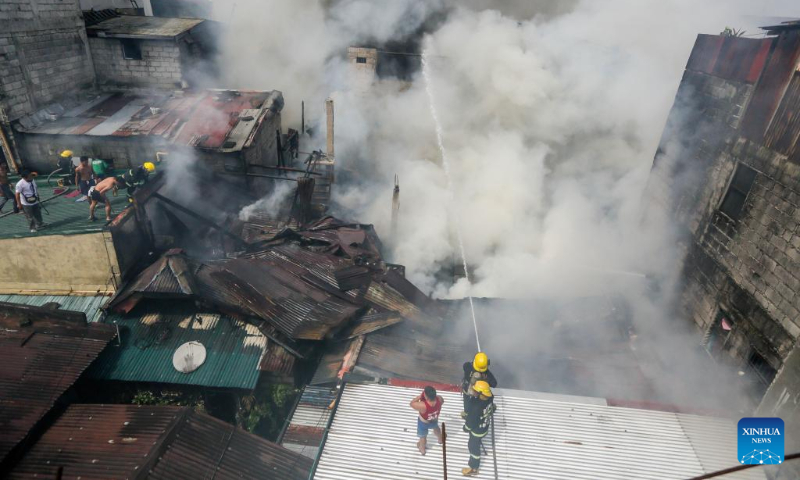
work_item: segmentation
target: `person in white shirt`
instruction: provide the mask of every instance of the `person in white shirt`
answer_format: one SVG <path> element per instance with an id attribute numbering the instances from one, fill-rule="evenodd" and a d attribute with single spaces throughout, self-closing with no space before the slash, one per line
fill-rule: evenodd
<path id="1" fill-rule="evenodd" d="M 36 232 L 44 226 L 41 210 L 38 187 L 37 187 L 32 174 L 28 169 L 21 172 L 21 179 L 16 183 L 15 192 L 17 203 L 21 205 L 24 213 L 29 220 L 31 233 Z"/>

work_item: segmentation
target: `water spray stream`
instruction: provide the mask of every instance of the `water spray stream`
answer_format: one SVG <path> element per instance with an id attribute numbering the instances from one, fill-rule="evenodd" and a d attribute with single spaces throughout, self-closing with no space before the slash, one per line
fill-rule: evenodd
<path id="1" fill-rule="evenodd" d="M 435 105 L 432 83 L 430 77 L 429 68 L 427 60 L 427 55 L 424 51 L 421 56 L 422 64 L 422 70 L 425 83 L 426 92 L 429 100 L 430 111 L 435 124 L 437 141 L 447 182 L 447 186 L 452 206 L 454 198 L 454 190 L 451 177 L 449 160 L 443 142 L 442 128 L 438 116 Z M 456 235 L 465 276 L 469 287 L 471 287 L 471 280 L 469 274 L 466 255 L 463 243 L 460 227 L 460 223 L 457 213 L 451 209 L 454 220 Z M 468 291 L 468 297 L 475 334 L 478 351 L 481 351 L 474 305 L 472 296 Z"/>

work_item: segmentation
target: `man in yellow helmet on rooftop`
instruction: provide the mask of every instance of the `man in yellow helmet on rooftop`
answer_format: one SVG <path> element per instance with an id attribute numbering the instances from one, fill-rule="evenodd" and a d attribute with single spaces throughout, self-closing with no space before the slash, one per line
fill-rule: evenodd
<path id="1" fill-rule="evenodd" d="M 468 467 L 461 469 L 464 476 L 478 476 L 481 459 L 482 445 L 483 439 L 488 432 L 490 426 L 491 418 L 495 410 L 493 399 L 493 394 L 489 385 L 486 381 L 478 380 L 473 384 L 473 389 L 477 395 L 469 402 L 464 430 L 469 433 L 468 447 L 470 455 L 468 463 Z"/>
<path id="2" fill-rule="evenodd" d="M 468 405 L 477 395 L 474 386 L 477 381 L 484 381 L 492 388 L 497 387 L 497 381 L 488 368 L 490 363 L 487 355 L 482 352 L 478 352 L 475 356 L 472 362 L 465 362 L 463 365 L 464 374 L 462 382 L 462 393 L 464 408 L 461 414 L 462 418 L 466 418 L 468 410 Z"/>

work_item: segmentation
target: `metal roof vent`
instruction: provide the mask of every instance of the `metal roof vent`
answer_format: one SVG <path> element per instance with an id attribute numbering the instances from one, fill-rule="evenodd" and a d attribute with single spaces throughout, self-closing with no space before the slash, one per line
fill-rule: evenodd
<path id="1" fill-rule="evenodd" d="M 173 356 L 173 365 L 176 370 L 183 373 L 191 373 L 198 369 L 206 361 L 206 349 L 200 342 L 190 341 L 180 346 L 175 352 Z"/>

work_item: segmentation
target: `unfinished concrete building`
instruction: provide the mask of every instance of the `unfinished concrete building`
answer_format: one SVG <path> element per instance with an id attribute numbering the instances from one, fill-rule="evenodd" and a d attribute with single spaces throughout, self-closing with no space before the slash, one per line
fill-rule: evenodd
<path id="1" fill-rule="evenodd" d="M 800 385 L 796 358 L 800 331 L 800 96 L 800 21 L 765 28 L 769 35 L 762 39 L 700 34 L 692 52 L 655 160 L 648 187 L 654 212 L 667 213 L 679 227 L 684 250 L 681 303 L 685 315 L 693 320 L 703 335 L 703 344 L 714 359 L 740 370 L 744 379 L 749 381 L 751 395 L 756 402 L 770 389 L 760 407 L 763 414 L 782 416 L 788 424 L 799 421 Z"/>
<path id="2" fill-rule="evenodd" d="M 98 84 L 116 87 L 149 87 L 163 89 L 179 89 L 191 86 L 195 79 L 205 74 L 202 67 L 208 55 L 209 49 L 207 20 L 192 18 L 170 18 L 109 14 L 87 12 L 87 31 Z"/>

